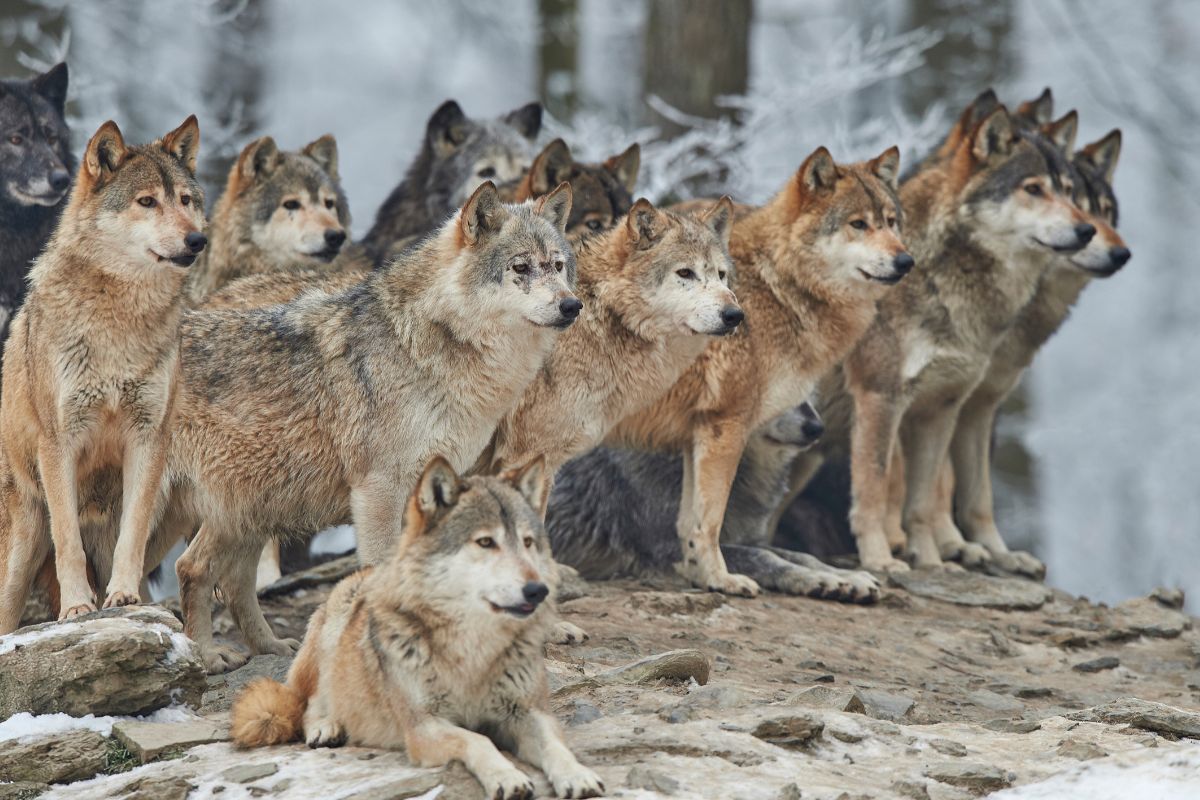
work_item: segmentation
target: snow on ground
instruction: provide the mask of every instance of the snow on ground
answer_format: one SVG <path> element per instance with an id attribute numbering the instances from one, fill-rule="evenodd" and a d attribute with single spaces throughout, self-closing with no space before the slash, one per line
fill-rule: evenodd
<path id="1" fill-rule="evenodd" d="M 0 741 L 15 739 L 24 739 L 76 730 L 92 730 L 104 736 L 109 736 L 114 723 L 128 719 L 164 723 L 183 722 L 199 719 L 198 715 L 184 708 L 172 707 L 158 710 L 150 714 L 136 717 L 106 716 L 97 717 L 91 714 L 81 717 L 75 717 L 62 713 L 35 715 L 25 712 L 17 713 L 0 723 Z"/>
<path id="2" fill-rule="evenodd" d="M 995 800 L 1060 800 L 1064 798 L 1086 798 L 1090 800 L 1193 800 L 1200 797 L 1200 743 L 1187 743 L 1178 747 L 1143 749 L 1086 762 L 1042 781 L 1013 788 L 990 795 Z"/>

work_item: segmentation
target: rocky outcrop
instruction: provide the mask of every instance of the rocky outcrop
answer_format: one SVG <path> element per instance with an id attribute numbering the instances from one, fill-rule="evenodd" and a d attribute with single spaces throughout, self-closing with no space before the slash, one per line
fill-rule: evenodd
<path id="1" fill-rule="evenodd" d="M 90 778 L 105 769 L 109 748 L 105 737 L 91 730 L 74 730 L 66 732 L 4 741 L 0 741 L 0 782 L 65 783 Z"/>

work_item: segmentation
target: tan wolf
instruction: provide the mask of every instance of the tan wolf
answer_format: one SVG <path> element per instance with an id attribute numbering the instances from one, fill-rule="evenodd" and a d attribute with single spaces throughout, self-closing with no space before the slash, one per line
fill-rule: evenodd
<path id="1" fill-rule="evenodd" d="M 127 144 L 115 122 L 105 122 L 89 141 L 75 185 L 54 236 L 32 269 L 30 293 L 13 324 L 4 367 L 0 428 L 7 467 L 3 489 L 7 510 L 5 574 L 0 582 L 0 633 L 10 632 L 18 623 L 31 582 L 53 543 L 55 567 L 61 594 L 60 619 L 97 610 L 87 573 L 89 562 L 96 571 L 97 588 L 106 585 L 104 607 L 137 603 L 147 561 L 146 548 L 162 490 L 166 452 L 177 405 L 179 330 L 187 268 L 205 246 L 203 194 L 195 175 L 200 132 L 194 115 L 157 142 L 139 146 Z M 106 496 L 122 500 L 116 544 L 82 540 L 81 523 Z"/>
<path id="2" fill-rule="evenodd" d="M 557 572 L 541 520 L 548 492 L 548 476 L 540 461 L 496 477 L 460 478 L 446 461 L 437 457 L 427 466 L 408 501 L 403 534 L 391 558 L 342 580 L 310 621 L 304 642 L 283 686 L 266 678 L 249 685 L 233 707 L 232 735 L 239 746 L 254 747 L 304 739 L 311 747 L 335 747 L 347 743 L 378 748 L 403 748 L 416 765 L 433 768 L 460 760 L 482 785 L 486 797 L 507 800 L 532 799 L 534 784 L 498 751 L 497 742 L 544 771 L 558 796 L 572 798 L 598 797 L 605 789 L 599 778 L 575 759 L 563 740 L 557 722 L 550 712 L 542 649 Z"/>

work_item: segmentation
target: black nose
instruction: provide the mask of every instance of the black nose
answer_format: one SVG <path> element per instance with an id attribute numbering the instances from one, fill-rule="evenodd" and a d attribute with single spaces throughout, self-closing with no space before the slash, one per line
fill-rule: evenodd
<path id="1" fill-rule="evenodd" d="M 544 583 L 531 581 L 526 583 L 522 589 L 523 596 L 527 602 L 535 606 L 545 600 L 549 593 L 549 589 Z"/>
<path id="2" fill-rule="evenodd" d="M 745 315 L 743 310 L 735 306 L 726 306 L 721 311 L 721 319 L 727 328 L 733 328 L 740 324 L 744 319 Z"/>
<path id="3" fill-rule="evenodd" d="M 805 420 L 801 427 L 801 431 L 810 443 L 818 441 L 825 431 L 825 425 L 819 420 L 815 419 Z"/>
<path id="4" fill-rule="evenodd" d="M 1119 267 L 1124 265 L 1131 257 L 1131 251 L 1125 247 L 1114 247 L 1109 249 L 1109 257 L 1114 266 Z"/>
<path id="5" fill-rule="evenodd" d="M 326 229 L 324 233 L 324 238 L 330 248 L 337 249 L 343 244 L 346 238 L 345 232 L 340 229 Z"/>
<path id="6" fill-rule="evenodd" d="M 583 307 L 582 301 L 575 297 L 569 297 L 560 301 L 559 305 L 559 309 L 562 316 L 567 319 L 572 319 L 576 318 Z"/>
<path id="7" fill-rule="evenodd" d="M 909 253 L 902 252 L 894 257 L 893 264 L 894 269 L 902 275 L 909 273 L 915 265 L 915 261 Z"/>
<path id="8" fill-rule="evenodd" d="M 187 234 L 184 240 L 186 245 L 192 253 L 199 253 L 204 249 L 208 241 L 205 235 L 196 231 L 194 231 Z"/>
<path id="9" fill-rule="evenodd" d="M 1096 232 L 1096 228 L 1092 225 L 1088 223 L 1079 223 L 1074 228 L 1078 240 L 1084 244 L 1088 243 L 1092 239 Z"/>
<path id="10" fill-rule="evenodd" d="M 70 174 L 64 170 L 56 169 L 49 174 L 48 179 L 51 188 L 56 191 L 61 191 L 67 188 L 70 182 Z"/>

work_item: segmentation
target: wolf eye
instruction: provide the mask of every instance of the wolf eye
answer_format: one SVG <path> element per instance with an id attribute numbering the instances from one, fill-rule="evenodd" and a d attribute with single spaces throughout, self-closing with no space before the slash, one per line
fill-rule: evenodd
<path id="1" fill-rule="evenodd" d="M 145 208 L 152 208 L 156 206 L 157 202 L 155 198 L 149 196 L 145 196 L 137 199 L 138 204 Z"/>
<path id="2" fill-rule="evenodd" d="M 18 134 L 13 134 L 8 139 L 10 143 L 14 145 L 18 145 L 22 144 L 23 140 L 22 136 Z"/>
<path id="3" fill-rule="evenodd" d="M 696 273 L 691 269 L 685 268 L 677 270 L 675 274 L 679 277 L 688 280 L 696 278 Z"/>
<path id="4" fill-rule="evenodd" d="M 850 220 L 849 225 L 853 228 L 859 230 L 865 230 L 868 228 L 868 224 L 865 220 L 861 219 Z"/>
<path id="5" fill-rule="evenodd" d="M 888 217 L 887 222 L 888 226 L 894 228 L 897 224 L 897 219 L 894 217 Z"/>
<path id="6" fill-rule="evenodd" d="M 332 209 L 335 205 L 335 201 L 332 199 L 326 199 L 324 204 L 327 209 Z"/>
<path id="7" fill-rule="evenodd" d="M 287 210 L 291 211 L 298 210 L 301 206 L 300 202 L 294 199 L 290 199 L 283 202 L 282 206 Z"/>
<path id="8" fill-rule="evenodd" d="M 725 280 L 727 275 L 727 271 L 723 270 L 719 270 L 718 272 L 718 276 L 720 280 L 724 281 Z"/>
<path id="9" fill-rule="evenodd" d="M 192 199 L 190 195 L 185 194 L 180 197 L 180 203 L 185 206 L 190 205 Z"/>
<path id="10" fill-rule="evenodd" d="M 476 540 L 476 544 L 482 548 L 487 549 L 495 548 L 495 540 L 491 537 L 482 537 Z"/>
<path id="11" fill-rule="evenodd" d="M 512 269 L 515 273 L 520 274 L 526 274 L 530 269 L 529 263 L 521 261 L 523 262 L 517 262 L 512 265 Z"/>
<path id="12" fill-rule="evenodd" d="M 1040 196 L 1044 193 L 1042 188 L 1039 184 L 1033 183 L 1024 186 L 1024 190 L 1031 196 Z"/>
<path id="13" fill-rule="evenodd" d="M 477 172 L 477 176 L 485 179 L 494 177 L 496 174 L 495 168 L 489 166 L 481 169 Z"/>
<path id="14" fill-rule="evenodd" d="M 523 539 L 524 547 L 530 548 L 534 545 L 534 541 L 533 537 L 528 536 Z"/>
<path id="15" fill-rule="evenodd" d="M 603 226 L 602 222 L 597 219 L 587 220 L 586 224 L 589 229 L 593 231 L 598 231 L 602 230 Z"/>
<path id="16" fill-rule="evenodd" d="M 562 272 L 566 263 L 562 260 L 555 260 L 554 265 L 556 272 Z"/>

